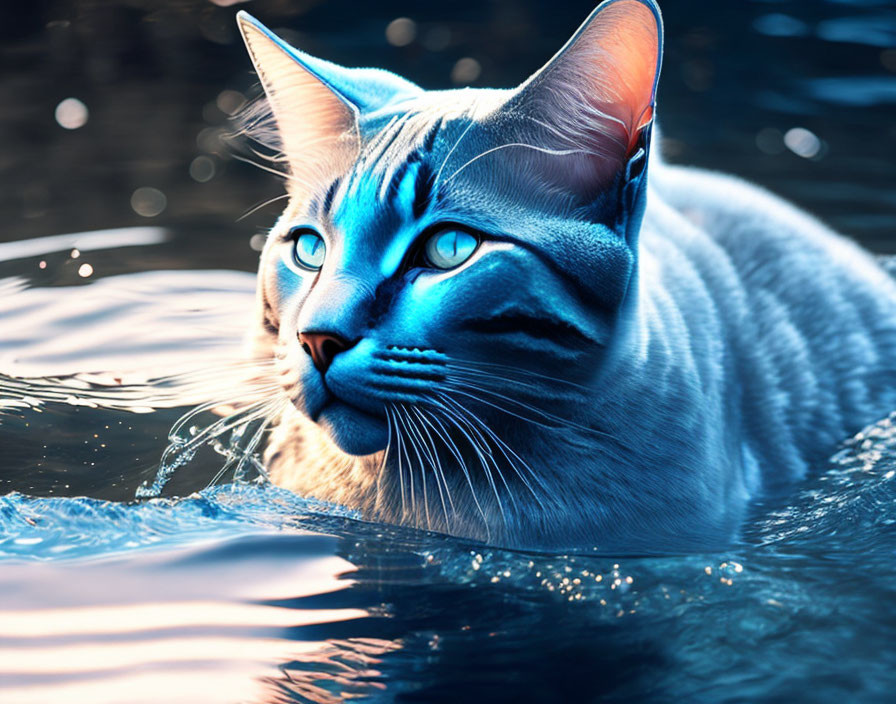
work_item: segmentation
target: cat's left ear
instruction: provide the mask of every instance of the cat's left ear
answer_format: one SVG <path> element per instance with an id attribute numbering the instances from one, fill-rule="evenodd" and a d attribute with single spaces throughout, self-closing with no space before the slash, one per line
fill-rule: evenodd
<path id="1" fill-rule="evenodd" d="M 332 88 L 304 62 L 298 52 L 245 12 L 238 14 L 238 24 L 247 48 L 268 100 L 271 115 L 255 119 L 262 121 L 272 118 L 276 139 L 272 140 L 280 149 L 291 173 L 290 190 L 294 197 L 309 198 L 315 184 L 326 184 L 349 167 L 357 157 L 360 147 L 358 108 Z"/>
<path id="2" fill-rule="evenodd" d="M 607 186 L 625 169 L 630 159 L 644 157 L 653 118 L 656 90 L 662 56 L 662 24 L 659 10 L 654 0 L 608 0 L 595 9 L 564 47 L 542 68 L 518 88 L 504 109 L 521 116 L 543 135 L 554 149 L 574 151 L 586 156 L 590 167 L 578 177 L 597 180 L 591 186 Z"/>

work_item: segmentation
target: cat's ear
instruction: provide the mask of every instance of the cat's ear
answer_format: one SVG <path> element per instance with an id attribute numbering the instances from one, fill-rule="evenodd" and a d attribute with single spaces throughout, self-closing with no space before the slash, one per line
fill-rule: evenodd
<path id="1" fill-rule="evenodd" d="M 579 151 L 590 157 L 592 176 L 607 183 L 622 170 L 627 160 L 638 152 L 639 141 L 651 127 L 662 51 L 662 25 L 659 10 L 654 0 L 607 0 L 594 11 L 562 49 L 541 69 L 517 89 L 506 107 L 538 127 L 555 148 Z"/>
<path id="2" fill-rule="evenodd" d="M 279 146 L 291 173 L 290 183 L 294 194 L 310 196 L 315 185 L 326 184 L 349 167 L 357 157 L 360 147 L 358 108 L 337 92 L 310 68 L 304 56 L 284 42 L 246 12 L 240 12 L 237 17 L 240 30 L 268 101 Z"/>

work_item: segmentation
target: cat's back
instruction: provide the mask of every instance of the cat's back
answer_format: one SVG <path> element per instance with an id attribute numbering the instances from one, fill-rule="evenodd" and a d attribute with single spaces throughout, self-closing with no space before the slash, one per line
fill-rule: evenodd
<path id="1" fill-rule="evenodd" d="M 759 436 L 778 437 L 780 447 L 794 446 L 793 457 L 766 458 L 797 466 L 817 448 L 823 454 L 850 433 L 890 412 L 896 402 L 896 283 L 868 253 L 801 210 L 766 191 L 734 177 L 660 162 L 652 165 L 651 186 L 641 244 L 662 280 L 643 284 L 673 287 L 684 301 L 685 316 L 695 284 L 708 293 L 723 328 L 731 374 L 744 393 L 740 405 L 746 427 L 762 446 Z M 689 264 L 688 274 L 670 270 L 671 252 Z"/>

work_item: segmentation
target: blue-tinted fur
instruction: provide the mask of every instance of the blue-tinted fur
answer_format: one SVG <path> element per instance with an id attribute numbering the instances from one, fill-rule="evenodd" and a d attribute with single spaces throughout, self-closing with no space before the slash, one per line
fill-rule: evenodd
<path id="1" fill-rule="evenodd" d="M 359 109 L 362 152 L 350 169 L 333 182 L 320 183 L 308 208 L 288 210 L 271 235 L 260 269 L 259 300 L 267 326 L 256 333 L 281 360 L 282 375 L 299 411 L 280 420 L 268 459 L 282 484 L 354 505 L 369 516 L 527 548 L 597 546 L 608 550 L 655 551 L 711 547 L 734 536 L 751 498 L 792 486 L 850 434 L 896 408 L 896 285 L 862 250 L 773 195 L 731 177 L 666 164 L 649 150 L 650 127 L 645 129 L 631 159 L 610 183 L 590 183 L 577 156 L 552 155 L 523 148 L 492 149 L 511 143 L 542 144 L 547 135 L 513 107 L 516 92 L 492 90 L 426 92 L 388 73 L 341 69 L 289 49 L 297 60 Z M 483 234 L 481 248 L 461 267 L 446 272 L 418 265 L 412 254 L 426 232 L 446 221 Z M 320 273 L 302 272 L 292 263 L 289 232 L 294 225 L 314 227 L 327 240 L 327 258 Z M 298 331 L 333 331 L 352 343 L 322 376 L 298 345 Z M 339 462 L 316 460 L 318 447 L 344 452 Z"/>

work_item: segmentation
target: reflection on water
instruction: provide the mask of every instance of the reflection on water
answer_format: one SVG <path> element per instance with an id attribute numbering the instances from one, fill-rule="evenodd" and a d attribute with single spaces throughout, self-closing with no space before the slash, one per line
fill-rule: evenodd
<path id="1" fill-rule="evenodd" d="M 0 702 L 335 702 L 354 697 L 370 701 L 470 702 L 689 701 L 891 702 L 896 662 L 896 418 L 885 419 L 857 436 L 795 496 L 758 506 L 741 542 L 725 553 L 638 559 L 624 556 L 525 554 L 357 520 L 351 513 L 256 482 L 213 486 L 224 463 L 237 470 L 256 429 L 234 438 L 222 415 L 253 401 L 252 364 L 237 362 L 252 309 L 255 261 L 279 202 L 236 221 L 254 206 L 280 193 L 279 185 L 230 158 L 226 120 L 255 91 L 227 3 L 189 0 L 168 3 L 75 1 L 19 4 L 17 22 L 5 24 L 0 92 L 0 170 L 9 185 L 0 195 L 0 416 Z M 887 0 L 697 2 L 664 0 L 668 47 L 659 105 L 668 158 L 746 175 L 794 199 L 879 252 L 893 251 L 896 211 L 893 173 L 896 6 Z M 313 53 L 351 65 L 386 65 L 429 87 L 514 84 L 551 54 L 590 8 L 574 3 L 454 3 L 447 6 L 381 2 L 362 7 L 344 2 L 257 3 L 249 9 Z M 174 424 L 197 403 L 215 403 L 175 427 L 179 450 L 197 450 L 167 478 L 166 498 L 132 502 L 137 487 L 151 486 Z M 215 426 L 218 445 L 191 441 Z"/>
<path id="2" fill-rule="evenodd" d="M 896 419 L 885 419 L 852 439 L 825 472 L 785 505 L 760 507 L 745 541 L 723 554 L 654 558 L 524 554 L 394 527 L 360 523 L 332 508 L 271 487 L 224 485 L 187 498 L 126 505 L 86 499 L 7 497 L 0 499 L 0 700 L 5 701 L 118 701 L 130 690 L 135 701 L 337 702 L 350 695 L 431 702 L 620 700 L 755 701 L 781 697 L 804 701 L 806 677 L 815 683 L 810 701 L 887 701 L 896 657 L 893 640 L 896 573 L 892 527 L 896 522 Z"/>

